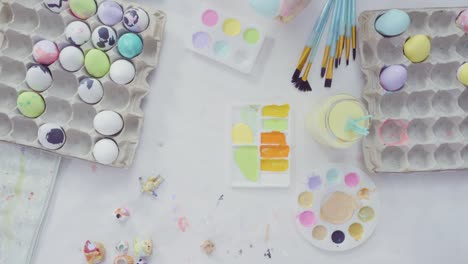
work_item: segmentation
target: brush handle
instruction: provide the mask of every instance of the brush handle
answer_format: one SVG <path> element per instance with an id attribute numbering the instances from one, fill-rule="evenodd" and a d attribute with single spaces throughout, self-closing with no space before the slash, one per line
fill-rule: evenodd
<path id="1" fill-rule="evenodd" d="M 323 31 L 323 28 L 326 24 L 329 12 L 335 0 L 328 0 L 324 7 L 323 7 L 320 15 L 315 22 L 313 30 L 312 30 L 306 43 L 306 46 L 311 47 L 313 46 L 316 41 L 318 32 Z"/>
<path id="2" fill-rule="evenodd" d="M 326 8 L 326 12 L 322 13 L 323 17 L 320 17 L 321 23 L 313 43 L 312 48 L 312 52 L 309 54 L 308 61 L 311 62 L 313 61 L 317 53 L 318 49 L 325 27 L 327 23 L 331 8 L 335 5 L 334 4 L 335 0 L 329 0 L 329 2 L 327 2 L 327 5 L 324 9 Z"/>
<path id="3" fill-rule="evenodd" d="M 339 20 L 340 18 L 339 29 L 339 35 L 341 36 L 345 34 L 346 20 L 346 13 L 347 5 L 346 0 L 338 0 L 341 2 L 340 9 L 340 13 Z"/>
<path id="4" fill-rule="evenodd" d="M 335 56 L 336 50 L 336 41 L 338 38 L 338 30 L 339 15 L 339 11 L 341 7 L 341 1 L 338 1 L 335 7 L 332 19 L 332 23 L 330 26 L 328 37 L 327 45 L 330 45 L 330 58 L 334 56 Z"/>
<path id="5" fill-rule="evenodd" d="M 351 35 L 351 31 L 352 15 L 352 0 L 346 0 L 347 4 L 346 21 L 346 36 L 348 39 Z"/>
<path id="6" fill-rule="evenodd" d="M 351 20 L 352 26 L 356 26 L 356 0 L 351 0 Z"/>

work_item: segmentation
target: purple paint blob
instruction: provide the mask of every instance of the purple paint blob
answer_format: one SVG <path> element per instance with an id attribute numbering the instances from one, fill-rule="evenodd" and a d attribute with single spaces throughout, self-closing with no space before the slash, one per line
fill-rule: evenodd
<path id="1" fill-rule="evenodd" d="M 217 24 L 219 17 L 216 11 L 212 10 L 207 10 L 203 13 L 202 18 L 202 22 L 207 26 L 211 27 Z"/>
<path id="2" fill-rule="evenodd" d="M 308 179 L 308 185 L 309 189 L 313 190 L 319 188 L 322 183 L 321 177 L 319 176 L 310 176 Z"/>
<path id="3" fill-rule="evenodd" d="M 52 128 L 46 135 L 46 139 L 49 143 L 54 144 L 60 144 L 64 142 L 65 136 L 63 130 L 58 128 Z"/>
<path id="4" fill-rule="evenodd" d="M 345 235 L 342 231 L 338 230 L 333 232 L 331 237 L 333 242 L 336 244 L 341 244 L 345 239 Z"/>
<path id="5" fill-rule="evenodd" d="M 197 32 L 192 35 L 192 42 L 195 48 L 200 49 L 204 49 L 209 47 L 211 42 L 211 38 L 210 37 L 207 33 L 203 32 Z"/>
<path id="6" fill-rule="evenodd" d="M 303 211 L 298 217 L 299 220 L 302 225 L 306 227 L 310 227 L 314 225 L 316 222 L 316 218 L 315 214 L 311 211 Z"/>
<path id="7" fill-rule="evenodd" d="M 353 172 L 348 174 L 345 177 L 345 182 L 348 187 L 356 187 L 359 183 L 360 180 L 358 175 L 356 175 L 358 174 Z"/>

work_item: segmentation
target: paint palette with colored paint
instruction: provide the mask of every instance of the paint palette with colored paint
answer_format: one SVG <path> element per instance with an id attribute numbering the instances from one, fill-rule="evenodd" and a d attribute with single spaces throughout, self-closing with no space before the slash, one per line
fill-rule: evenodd
<path id="1" fill-rule="evenodd" d="M 252 69 L 263 44 L 264 40 L 264 32 L 257 26 L 249 23 L 236 17 L 226 15 L 217 10 L 208 8 L 204 8 L 197 16 L 187 43 L 188 48 L 195 52 L 206 56 L 214 60 L 227 65 L 244 73 L 249 73 Z"/>
<path id="2" fill-rule="evenodd" d="M 230 130 L 231 140 L 230 159 L 231 183 L 233 187 L 288 187 L 290 182 L 291 150 L 291 120 L 290 107 L 288 104 L 276 105 L 247 104 L 233 106 L 232 113 Z"/>
<path id="3" fill-rule="evenodd" d="M 371 178 L 358 169 L 349 167 L 337 166 L 330 166 L 323 169 L 314 170 L 297 181 L 295 201 L 296 207 L 296 225 L 298 230 L 307 241 L 319 248 L 332 251 L 342 251 L 351 249 L 365 242 L 373 233 L 377 223 L 380 204 L 377 189 Z"/>

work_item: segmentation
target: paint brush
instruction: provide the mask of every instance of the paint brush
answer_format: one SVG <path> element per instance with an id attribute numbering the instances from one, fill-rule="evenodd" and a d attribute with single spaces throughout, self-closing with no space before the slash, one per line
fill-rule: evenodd
<path id="1" fill-rule="evenodd" d="M 357 59 L 356 58 L 356 44 L 357 40 L 356 31 L 356 0 L 351 0 L 352 4 L 351 5 L 351 14 L 352 32 L 352 40 L 353 56 L 353 60 Z"/>
<path id="2" fill-rule="evenodd" d="M 330 52 L 327 64 L 326 71 L 325 87 L 330 88 L 332 83 L 333 71 L 334 62 L 335 58 L 334 56 L 336 53 L 336 47 L 338 35 L 337 26 L 338 28 L 339 10 L 339 2 L 337 2 L 336 6 L 333 13 L 332 22 L 333 23 L 330 27 L 329 36 L 331 36 L 331 43 Z"/>
<path id="3" fill-rule="evenodd" d="M 346 0 L 347 4 L 346 21 L 346 34 L 345 40 L 346 44 L 346 65 L 349 65 L 349 61 L 351 44 L 351 17 L 352 5 L 351 0 Z"/>
<path id="4" fill-rule="evenodd" d="M 338 29 L 339 37 L 338 36 L 337 56 L 335 62 L 335 67 L 337 68 L 340 63 L 341 65 L 341 58 L 344 45 L 344 39 L 346 23 L 346 17 L 345 19 L 346 13 L 346 0 L 340 0 L 341 3 L 340 8 L 340 17 L 339 15 L 340 21 Z"/>
<path id="5" fill-rule="evenodd" d="M 339 7 L 339 2 L 338 0 L 334 8 L 333 15 L 331 19 L 331 22 L 329 27 L 328 30 L 327 40 L 322 60 L 321 75 L 322 79 L 325 75 L 327 67 L 329 56 L 333 56 L 332 52 L 331 54 L 330 52 L 330 48 L 332 44 L 335 40 L 334 28 L 336 27 L 337 18 L 335 14 L 337 8 L 338 9 Z"/>
<path id="6" fill-rule="evenodd" d="M 333 7 L 335 0 L 329 0 L 324 7 L 320 16 L 318 19 L 319 22 L 318 25 L 314 40 L 312 44 L 311 51 L 308 56 L 307 61 L 307 66 L 305 71 L 301 78 L 296 81 L 295 86 L 297 88 L 301 91 L 310 91 L 312 90 L 308 81 L 308 77 L 312 64 L 317 52 L 320 41 L 327 23 L 331 8 Z"/>

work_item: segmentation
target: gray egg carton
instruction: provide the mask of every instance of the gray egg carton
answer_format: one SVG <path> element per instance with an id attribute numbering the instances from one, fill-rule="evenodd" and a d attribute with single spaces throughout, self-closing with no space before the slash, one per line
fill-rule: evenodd
<path id="1" fill-rule="evenodd" d="M 374 116 L 370 130 L 370 135 L 363 140 L 363 150 L 366 167 L 372 172 L 402 172 L 447 170 L 468 168 L 468 90 L 457 80 L 456 73 L 459 66 L 468 59 L 468 36 L 454 24 L 456 17 L 464 8 L 403 9 L 410 15 L 411 23 L 408 30 L 399 36 L 389 38 L 381 36 L 374 28 L 376 18 L 388 10 L 366 11 L 362 12 L 359 18 L 359 47 L 361 63 L 361 69 L 365 76 L 365 84 L 363 96 L 367 103 L 370 114 Z M 425 34 L 431 38 L 431 54 L 423 63 L 412 63 L 403 55 L 403 46 L 406 39 L 415 34 Z M 400 63 L 408 68 L 408 81 L 401 90 L 396 92 L 386 92 L 379 83 L 379 75 L 382 67 Z"/>
<path id="2" fill-rule="evenodd" d="M 147 29 L 139 34 L 143 38 L 144 48 L 142 54 L 131 60 L 136 69 L 135 79 L 128 85 L 120 85 L 109 79 L 109 74 L 100 79 L 104 89 L 103 99 L 95 105 L 87 104 L 80 99 L 77 92 L 80 80 L 88 75 L 84 67 L 76 72 L 68 72 L 63 69 L 58 61 L 48 66 L 54 79 L 52 86 L 41 94 L 46 101 L 46 111 L 36 119 L 27 118 L 18 112 L 16 105 L 17 95 L 22 91 L 30 91 L 25 81 L 26 72 L 29 66 L 35 63 L 32 54 L 33 44 L 42 39 L 47 39 L 55 42 L 60 49 L 71 44 L 65 39 L 64 30 L 71 21 L 78 20 L 67 9 L 58 14 L 47 9 L 41 0 L 0 0 L 0 140 L 43 149 L 37 138 L 38 127 L 47 122 L 60 124 L 66 132 L 66 143 L 61 149 L 48 151 L 59 154 L 91 161 L 95 161 L 92 151 L 95 142 L 106 137 L 97 133 L 93 126 L 94 115 L 103 110 L 112 110 L 118 112 L 124 119 L 124 128 L 117 136 L 107 137 L 113 139 L 119 147 L 119 157 L 110 165 L 117 167 L 129 167 L 133 162 L 143 122 L 142 99 L 148 94 L 150 87 L 147 77 L 157 66 L 163 38 L 166 16 L 163 12 L 125 1 L 117 1 L 125 10 L 130 7 L 139 7 L 145 10 L 151 19 Z M 81 20 L 88 24 L 92 30 L 101 24 L 96 15 L 86 20 Z M 121 57 L 115 47 L 107 52 L 111 63 Z M 113 27 L 119 36 L 128 31 L 119 23 Z M 90 41 L 80 47 L 84 52 L 93 48 Z"/>

